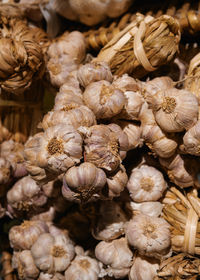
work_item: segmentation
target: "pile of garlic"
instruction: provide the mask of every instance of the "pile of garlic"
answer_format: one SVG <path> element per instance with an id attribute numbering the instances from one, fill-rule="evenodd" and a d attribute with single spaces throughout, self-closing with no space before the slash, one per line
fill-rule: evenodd
<path id="1" fill-rule="evenodd" d="M 109 279 L 150 280 L 155 278 L 161 262 L 173 254 L 171 247 L 170 226 L 163 217 L 162 203 L 166 190 L 174 184 L 181 188 L 198 187 L 199 161 L 200 152 L 199 145 L 200 138 L 199 127 L 199 106 L 197 97 L 187 90 L 175 88 L 173 81 L 168 77 L 155 78 L 146 82 L 137 80 L 125 74 L 121 77 L 113 76 L 106 62 L 83 62 L 85 58 L 85 44 L 81 32 L 67 32 L 51 44 L 47 53 L 47 72 L 52 85 L 58 89 L 53 109 L 46 114 L 38 125 L 40 132 L 30 137 L 24 145 L 11 140 L 2 142 L 0 148 L 0 178 L 1 182 L 0 197 L 0 217 L 5 215 L 25 221 L 19 225 L 11 227 L 9 234 L 10 244 L 13 250 L 12 264 L 20 279 L 59 279 L 86 280 Z M 75 37 L 79 43 L 70 44 Z"/>

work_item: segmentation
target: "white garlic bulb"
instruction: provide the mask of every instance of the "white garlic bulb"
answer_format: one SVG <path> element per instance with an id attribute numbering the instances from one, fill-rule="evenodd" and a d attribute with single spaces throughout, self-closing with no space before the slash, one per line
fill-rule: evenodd
<path id="1" fill-rule="evenodd" d="M 53 110 L 48 112 L 44 117 L 40 125 L 45 131 L 48 127 L 50 127 L 59 124 L 71 125 L 75 128 L 77 128 L 81 126 L 87 126 L 89 127 L 96 124 L 96 119 L 94 114 L 88 107 L 84 106 L 79 106 L 79 104 L 74 103 L 76 104 L 70 104 L 63 107 L 59 110 Z"/>
<path id="2" fill-rule="evenodd" d="M 166 76 L 161 76 L 163 77 L 158 77 L 146 82 L 142 84 L 142 90 L 144 94 L 144 97 L 147 99 L 156 94 L 160 91 L 166 90 L 174 87 L 174 83 L 172 79 L 170 77 Z"/>
<path id="3" fill-rule="evenodd" d="M 130 195 L 130 197 L 136 202 L 153 201 L 155 201 L 161 198 L 163 193 L 166 189 L 167 188 L 167 184 L 161 172 L 155 168 L 144 164 L 143 166 L 137 167 L 132 170 L 131 175 L 127 184 L 127 187 L 129 191 Z"/>
<path id="4" fill-rule="evenodd" d="M 133 260 L 133 264 L 130 271 L 129 276 L 129 280 L 152 280 L 156 278 L 153 278 L 157 276 L 157 272 L 159 269 L 159 262 L 157 259 L 145 257 L 145 256 L 136 255 Z"/>
<path id="5" fill-rule="evenodd" d="M 194 126 L 187 131 L 183 137 L 183 142 L 184 146 L 182 148 L 185 152 L 196 156 L 200 156 L 200 121 L 198 121 Z"/>
<path id="6" fill-rule="evenodd" d="M 42 233 L 48 232 L 48 228 L 45 222 L 41 221 L 24 221 L 21 225 L 12 227 L 9 232 L 9 238 L 11 247 L 16 250 L 26 250 L 30 249 L 33 244 L 38 238 Z"/>
<path id="7" fill-rule="evenodd" d="M 133 255 L 131 251 L 128 246 L 126 238 L 122 237 L 124 238 L 117 239 L 110 242 L 101 241 L 96 247 L 95 250 L 95 254 L 97 259 L 107 266 L 106 270 L 108 275 L 117 279 L 119 278 L 123 278 L 128 275 L 132 262 Z"/>
<path id="8" fill-rule="evenodd" d="M 122 164 L 121 164 L 117 170 L 113 173 L 108 175 L 106 181 L 107 179 L 108 193 L 108 197 L 111 197 L 109 198 L 120 196 L 120 194 L 124 189 L 125 188 L 128 181 L 128 177 L 126 171 L 126 170 Z"/>
<path id="9" fill-rule="evenodd" d="M 98 167 L 107 170 L 105 171 L 113 172 L 117 169 L 120 164 L 121 160 L 119 153 L 119 143 L 117 135 L 106 125 L 96 125 L 89 128 L 85 127 L 81 127 L 77 130 L 84 135 L 84 160 L 92 163 Z"/>
<path id="10" fill-rule="evenodd" d="M 81 65 L 78 70 L 77 75 L 79 81 L 82 87 L 83 86 L 85 89 L 90 83 L 98 81 L 105 80 L 109 82 L 112 82 L 113 78 L 111 71 L 107 63 L 105 62 L 93 62 L 82 65 Z"/>
<path id="11" fill-rule="evenodd" d="M 36 266 L 32 257 L 30 250 L 23 250 L 22 252 L 16 253 L 18 254 L 13 257 L 17 259 L 14 261 L 16 265 L 15 267 L 17 270 L 19 278 L 20 279 L 30 280 L 33 279 L 33 280 L 37 278 L 39 274 L 39 271 Z"/>
<path id="12" fill-rule="evenodd" d="M 198 101 L 197 97 L 190 92 L 186 90 L 179 90 L 175 88 L 171 88 L 164 91 L 160 91 L 152 97 L 152 101 L 147 101 L 152 104 L 155 117 L 156 121 L 161 128 L 162 129 L 167 132 L 180 132 L 186 130 L 190 128 L 197 122 L 198 116 Z"/>
<path id="13" fill-rule="evenodd" d="M 38 280 L 65 280 L 64 274 L 63 276 L 61 273 L 57 273 L 53 274 L 45 273 L 41 272 L 39 276 Z"/>
<path id="14" fill-rule="evenodd" d="M 37 209 L 37 208 L 42 206 L 47 202 L 47 198 L 45 194 L 42 192 L 41 188 L 30 176 L 26 176 L 16 182 L 8 192 L 7 195 L 7 200 L 10 206 L 18 210 L 28 211 L 31 209 Z"/>
<path id="15" fill-rule="evenodd" d="M 109 241 L 115 239 L 120 236 L 124 233 L 124 227 L 125 223 L 127 220 L 125 214 L 121 208 L 116 202 L 112 201 L 102 201 L 100 206 L 99 213 L 98 217 L 92 230 L 92 234 L 95 239 L 100 240 Z"/>
<path id="16" fill-rule="evenodd" d="M 85 256 L 77 255 L 73 261 L 72 260 L 71 264 L 65 272 L 65 279 L 67 280 L 71 279 L 69 280 L 97 280 L 100 270 L 100 268 L 98 263 L 95 259 L 88 256 Z"/>
<path id="17" fill-rule="evenodd" d="M 141 214 L 137 214 L 128 222 L 126 230 L 126 236 L 130 245 L 134 246 L 138 250 L 141 255 L 150 256 L 157 258 L 160 258 L 167 253 L 170 247 L 170 226 L 163 218 L 151 217 L 147 215 Z"/>
<path id="18" fill-rule="evenodd" d="M 122 91 L 116 88 L 109 82 L 105 80 L 101 80 L 101 81 L 94 82 L 88 85 L 85 90 L 83 94 L 83 98 L 84 102 L 94 113 L 97 119 L 101 119 L 110 118 L 118 114 L 122 109 L 125 103 L 125 97 Z"/>
<path id="19" fill-rule="evenodd" d="M 31 253 L 32 255 L 36 265 L 41 271 L 50 273 L 57 272 L 61 272 L 66 270 L 74 256 L 74 247 L 72 241 L 66 235 L 61 233 L 56 235 L 57 236 L 53 236 L 49 233 L 45 233 L 41 235 L 40 236 L 31 248 Z"/>
<path id="20" fill-rule="evenodd" d="M 128 91 L 139 92 L 141 89 L 141 83 L 128 75 L 129 74 L 123 74 L 123 75 L 119 77 L 120 76 L 114 76 L 113 87 L 114 85 L 117 89 L 118 88 L 124 92 Z"/>
<path id="21" fill-rule="evenodd" d="M 69 169 L 64 176 L 65 183 L 63 186 L 63 195 L 65 198 L 65 193 L 67 193 L 68 188 L 74 192 L 75 194 L 74 193 L 75 198 L 83 202 L 87 202 L 90 198 L 99 192 L 100 192 L 106 183 L 106 175 L 102 169 L 98 168 L 93 164 L 89 162 L 85 162 L 77 166 L 75 166 Z"/>
<path id="22" fill-rule="evenodd" d="M 53 172 L 57 173 L 61 173 L 65 171 L 70 167 L 80 162 L 80 160 L 82 157 L 82 138 L 78 132 L 70 125 L 58 124 L 58 125 L 50 127 L 43 133 L 39 133 L 35 135 L 26 142 L 24 152 L 26 161 L 32 165 Z M 29 172 L 32 173 L 30 167 L 27 166 Z"/>
<path id="23" fill-rule="evenodd" d="M 163 207 L 162 203 L 161 203 L 157 201 L 148 202 L 136 203 L 132 201 L 128 204 L 128 208 L 132 210 L 134 212 L 140 212 L 145 215 L 148 215 L 154 217 L 159 217 L 161 215 Z"/>

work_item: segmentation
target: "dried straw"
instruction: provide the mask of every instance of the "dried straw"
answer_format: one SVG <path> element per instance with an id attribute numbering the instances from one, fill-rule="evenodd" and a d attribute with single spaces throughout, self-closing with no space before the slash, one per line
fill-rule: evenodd
<path id="1" fill-rule="evenodd" d="M 119 75 L 126 73 L 132 74 L 135 78 L 140 78 L 149 72 L 155 70 L 160 66 L 167 63 L 172 60 L 178 50 L 178 46 L 180 39 L 180 30 L 178 22 L 170 16 L 164 15 L 156 19 L 155 19 L 150 16 L 145 17 L 139 13 L 136 20 L 129 25 L 122 31 L 115 36 L 101 51 L 95 60 L 98 61 L 104 61 L 108 63 L 113 73 Z"/>
<path id="2" fill-rule="evenodd" d="M 11 263 L 12 256 L 11 254 L 7 252 L 3 252 L 2 255 L 1 261 L 3 269 L 2 274 L 4 280 L 16 280 L 16 279 L 13 273 L 13 269 Z"/>
<path id="3" fill-rule="evenodd" d="M 196 254 L 200 255 L 200 223 L 199 219 L 200 215 L 200 200 L 197 195 L 197 191 L 194 189 L 185 195 L 182 194 L 179 190 L 172 186 L 168 192 L 167 192 L 165 197 L 163 201 L 164 205 L 163 211 L 164 215 L 164 218 L 168 221 L 171 226 L 171 233 L 172 249 L 177 252 L 182 252 L 192 254 L 190 255 Z"/>

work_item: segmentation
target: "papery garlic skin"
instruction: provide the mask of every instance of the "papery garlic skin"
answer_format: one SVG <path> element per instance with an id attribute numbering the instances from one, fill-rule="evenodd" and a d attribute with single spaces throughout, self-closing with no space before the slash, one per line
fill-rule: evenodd
<path id="1" fill-rule="evenodd" d="M 19 278 L 19 279 L 23 279 L 28 280 L 35 279 L 37 278 L 39 274 L 39 270 L 37 268 L 32 257 L 30 250 L 22 250 L 24 251 L 20 252 L 15 256 L 16 260 L 16 266 Z"/>
<path id="2" fill-rule="evenodd" d="M 64 276 L 60 273 L 50 274 L 41 272 L 39 276 L 38 280 L 65 280 Z"/>
<path id="3" fill-rule="evenodd" d="M 105 80 L 112 83 L 113 77 L 109 67 L 107 63 L 103 62 L 91 62 L 80 66 L 77 72 L 77 77 L 82 87 L 83 86 L 85 89 L 90 83 L 98 81 Z"/>
<path id="4" fill-rule="evenodd" d="M 65 279 L 68 280 L 68 279 L 73 280 L 97 280 L 99 275 L 100 269 L 98 262 L 95 259 L 88 256 L 83 256 L 79 255 L 75 257 L 75 258 L 71 263 L 71 264 L 65 272 Z"/>
<path id="5" fill-rule="evenodd" d="M 80 160 L 82 157 L 82 138 L 78 132 L 70 125 L 58 124 L 58 125 L 50 127 L 43 133 L 39 133 L 34 136 L 27 141 L 25 145 L 25 151 L 24 149 L 25 157 L 26 161 L 32 165 L 41 168 L 43 168 L 58 174 L 64 172 L 70 167 L 80 162 Z M 29 172 L 31 173 L 30 167 Z"/>
<path id="6" fill-rule="evenodd" d="M 117 239 L 110 242 L 101 241 L 96 247 L 95 250 L 95 254 L 97 259 L 107 266 L 106 270 L 108 274 L 108 276 L 114 276 L 114 278 L 119 279 L 124 278 L 129 273 L 132 262 L 133 255 L 131 251 L 128 246 L 126 238 L 122 237 L 124 238 Z"/>
<path id="7" fill-rule="evenodd" d="M 40 236 L 31 248 L 31 253 L 35 262 L 36 265 L 41 271 L 51 273 L 56 272 L 60 272 L 65 271 L 65 270 L 69 265 L 74 256 L 74 247 L 71 240 L 67 236 L 63 234 L 59 234 L 55 236 L 53 236 L 49 233 L 45 233 L 41 235 Z"/>
<path id="8" fill-rule="evenodd" d="M 162 76 L 153 79 L 142 84 L 142 90 L 144 94 L 144 96 L 148 101 L 148 97 L 151 97 L 156 94 L 160 91 L 166 90 L 174 87 L 174 83 L 172 79 L 170 77 L 166 76 Z"/>
<path id="9" fill-rule="evenodd" d="M 104 171 L 102 169 L 98 168 L 93 164 L 89 162 L 85 162 L 77 166 L 75 166 L 69 169 L 66 173 L 64 177 L 67 187 L 76 193 L 76 197 L 82 201 L 85 202 L 89 200 L 92 196 L 99 192 L 103 188 L 106 183 L 106 175 Z M 65 193 L 63 192 L 64 197 Z"/>
<path id="10" fill-rule="evenodd" d="M 200 156 L 200 121 L 198 121 L 194 126 L 187 131 L 183 137 L 183 145 L 184 143 L 183 149 L 185 152 L 196 156 Z"/>
<path id="11" fill-rule="evenodd" d="M 84 102 L 94 113 L 97 119 L 103 119 L 110 118 L 118 114 L 122 109 L 125 103 L 125 97 L 122 91 L 116 88 L 109 82 L 105 80 L 100 80 L 102 81 L 94 82 L 88 85 L 83 93 L 83 98 Z"/>
<path id="12" fill-rule="evenodd" d="M 27 211 L 28 211 L 32 208 L 38 209 L 36 208 L 42 206 L 47 202 L 47 197 L 42 193 L 41 188 L 30 176 L 26 176 L 16 182 L 8 192 L 7 195 L 7 200 L 9 204 L 9 205 L 18 210 Z"/>
<path id="13" fill-rule="evenodd" d="M 29 250 L 33 244 L 38 238 L 42 233 L 48 232 L 48 228 L 45 222 L 41 221 L 24 221 L 21 225 L 12 227 L 9 232 L 9 238 L 11 247 L 16 250 Z"/>
<path id="14" fill-rule="evenodd" d="M 153 96 L 151 102 L 155 116 L 156 121 L 161 128 L 162 129 L 167 132 L 180 132 L 186 130 L 190 128 L 197 122 L 198 116 L 198 101 L 197 97 L 190 92 L 186 90 L 179 90 L 175 88 L 167 89 L 168 90 L 158 92 L 155 96 Z"/>
<path id="15" fill-rule="evenodd" d="M 10 162 L 7 160 L 5 159 L 7 158 L 0 157 L 0 185 L 5 184 L 6 184 L 10 181 L 11 177 L 12 170 Z M 1 190 L 0 193 L 1 195 Z"/>
<path id="16" fill-rule="evenodd" d="M 132 77 L 127 74 L 123 74 L 122 76 L 114 76 L 113 87 L 114 85 L 117 89 L 118 88 L 124 92 L 128 91 L 139 92 L 141 88 L 141 85 L 139 81 L 137 81 Z"/>
<path id="17" fill-rule="evenodd" d="M 126 236 L 130 245 L 134 246 L 138 250 L 141 255 L 150 256 L 157 258 L 160 258 L 168 252 L 171 243 L 170 238 L 170 225 L 162 218 L 151 217 L 143 214 L 139 214 L 135 216 L 128 222 L 126 230 Z"/>
<path id="18" fill-rule="evenodd" d="M 121 208 L 116 202 L 112 201 L 102 201 L 100 206 L 99 213 L 97 220 L 95 223 L 95 225 L 92 230 L 92 234 L 95 239 L 100 240 L 109 241 L 117 238 L 123 234 L 124 232 L 124 227 L 127 220 L 125 214 Z"/>
<path id="19" fill-rule="evenodd" d="M 96 119 L 94 114 L 88 107 L 84 106 L 80 106 L 75 104 L 71 104 L 61 108 L 61 110 L 53 110 L 48 112 L 44 117 L 40 126 L 45 130 L 49 127 L 59 124 L 71 125 L 75 128 L 77 128 L 81 126 L 85 126 L 89 127 L 96 124 Z"/>
<path id="20" fill-rule="evenodd" d="M 119 143 L 117 135 L 106 125 L 96 125 L 89 128 L 83 127 L 79 127 L 78 131 L 83 134 L 84 140 L 84 161 L 92 163 L 98 167 L 103 169 L 109 172 L 112 172 L 116 170 L 120 164 L 121 160 L 119 153 Z"/>
<path id="21" fill-rule="evenodd" d="M 136 255 L 133 260 L 133 264 L 130 271 L 129 276 L 129 280 L 152 280 L 157 276 L 157 272 L 159 269 L 159 261 L 153 258 L 148 258 L 143 256 L 137 255 Z"/>
<path id="22" fill-rule="evenodd" d="M 155 168 L 151 166 L 145 165 L 141 166 L 133 169 L 129 178 L 127 185 L 128 191 L 129 189 L 130 196 L 135 202 L 154 201 L 155 201 L 161 198 L 163 193 L 166 189 L 167 185 L 161 172 Z"/>
<path id="23" fill-rule="evenodd" d="M 159 217 L 161 215 L 163 207 L 162 203 L 158 202 L 159 201 L 148 202 L 136 203 L 131 201 L 128 206 L 128 208 L 135 212 L 139 212 L 138 211 L 145 215 L 148 215 L 152 217 Z"/>

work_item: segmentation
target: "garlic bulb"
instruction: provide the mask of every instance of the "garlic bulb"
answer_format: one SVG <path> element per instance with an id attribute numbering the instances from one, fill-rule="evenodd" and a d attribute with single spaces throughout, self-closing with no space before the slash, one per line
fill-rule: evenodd
<path id="1" fill-rule="evenodd" d="M 94 114 L 88 107 L 84 106 L 80 106 L 75 103 L 76 104 L 70 104 L 65 106 L 60 110 L 55 110 L 49 111 L 44 117 L 40 126 L 45 130 L 49 127 L 59 124 L 71 125 L 75 128 L 77 128 L 81 126 L 87 126 L 89 127 L 96 124 L 96 119 Z"/>
<path id="2" fill-rule="evenodd" d="M 195 125 L 186 132 L 183 138 L 183 142 L 184 146 L 182 148 L 185 152 L 196 156 L 200 156 L 200 121 L 198 121 Z"/>
<path id="3" fill-rule="evenodd" d="M 67 269 L 65 272 L 65 279 L 68 280 L 68 279 L 73 280 L 95 280 L 99 279 L 98 277 L 100 270 L 99 264 L 98 263 L 95 259 L 88 256 L 83 256 L 79 255 L 75 257 L 75 258 L 71 263 L 71 264 Z"/>
<path id="4" fill-rule="evenodd" d="M 82 157 L 82 138 L 78 132 L 70 125 L 58 124 L 58 125 L 50 127 L 43 133 L 39 133 L 35 135 L 26 142 L 24 152 L 26 161 L 32 165 L 44 169 L 48 170 L 50 172 L 54 172 L 58 174 L 64 172 L 70 167 L 80 162 L 80 160 Z M 32 176 L 31 168 L 27 165 L 27 169 Z"/>
<path id="5" fill-rule="evenodd" d="M 9 161 L 2 157 L 0 157 L 0 197 L 3 197 L 5 194 L 7 190 L 8 185 L 11 181 L 11 177 L 12 171 L 11 165 Z"/>
<path id="6" fill-rule="evenodd" d="M 123 74 L 122 76 L 114 76 L 113 86 L 114 86 L 124 92 L 128 91 L 139 92 L 140 92 L 141 88 L 141 83 L 138 81 L 137 81 L 132 77 L 127 74 Z"/>
<path id="7" fill-rule="evenodd" d="M 152 104 L 155 117 L 156 121 L 161 128 L 162 129 L 167 132 L 180 132 L 190 128 L 197 122 L 198 116 L 198 101 L 197 97 L 190 92 L 186 90 L 179 90 L 175 88 L 171 88 L 164 91 L 160 91 L 156 94 L 152 96 L 151 100 L 147 101 Z"/>
<path id="8" fill-rule="evenodd" d="M 106 270 L 108 274 L 108 276 L 115 276 L 113 277 L 117 279 L 119 278 L 123 278 L 128 275 L 132 262 L 133 255 L 131 251 L 128 246 L 126 238 L 122 237 L 124 238 L 117 239 L 110 242 L 101 241 L 96 247 L 95 250 L 95 254 L 97 259 L 107 266 Z"/>
<path id="9" fill-rule="evenodd" d="M 159 261 L 153 258 L 143 257 L 145 256 L 136 255 L 133 260 L 133 264 L 130 271 L 129 276 L 129 280 L 152 280 L 156 278 L 153 278 L 157 276 L 157 272 L 159 269 Z"/>
<path id="10" fill-rule="evenodd" d="M 150 256 L 157 258 L 159 258 L 167 253 L 169 249 L 170 245 L 170 226 L 163 218 L 151 217 L 147 215 L 142 214 L 138 214 L 131 219 L 128 223 L 126 230 L 126 236 L 130 245 L 134 246 L 138 251 L 141 255 Z"/>
<path id="11" fill-rule="evenodd" d="M 47 273 L 45 273 L 41 272 L 39 276 L 38 280 L 65 280 L 64 276 L 60 273 L 51 274 Z"/>
<path id="12" fill-rule="evenodd" d="M 76 167 L 77 166 L 75 166 L 69 169 L 66 173 L 64 177 L 65 181 L 66 184 L 64 184 L 63 189 L 63 195 L 65 198 L 65 192 L 67 192 L 68 188 L 74 192 L 74 197 L 79 200 L 83 202 L 87 202 L 88 200 L 102 189 L 106 182 L 106 175 L 102 169 L 98 168 L 93 164 L 89 162 L 85 162 Z"/>
<path id="13" fill-rule="evenodd" d="M 89 128 L 83 127 L 81 127 L 77 130 L 84 135 L 84 157 L 85 161 L 90 162 L 97 166 L 97 167 L 105 169 L 107 171 L 112 172 L 116 170 L 120 164 L 121 161 L 119 153 L 119 144 L 117 135 L 107 126 L 105 125 L 96 125 Z"/>
<path id="14" fill-rule="evenodd" d="M 110 118 L 118 114 L 122 109 L 125 103 L 125 97 L 122 91 L 116 88 L 109 82 L 105 80 L 101 80 L 101 81 L 94 82 L 88 85 L 85 90 L 83 94 L 83 98 L 84 102 L 94 113 L 97 119 L 101 119 Z"/>
<path id="15" fill-rule="evenodd" d="M 128 181 L 128 177 L 126 171 L 126 170 L 122 164 L 121 164 L 117 170 L 115 172 L 108 175 L 106 181 L 107 179 L 108 193 L 108 197 L 112 198 L 115 197 L 120 196 L 120 194 L 124 189 L 125 188 Z"/>
<path id="16" fill-rule="evenodd" d="M 103 62 L 92 62 L 84 65 L 81 65 L 78 70 L 77 75 L 79 81 L 82 87 L 83 86 L 85 89 L 90 83 L 98 81 L 105 80 L 112 83 L 113 77 L 109 67 L 107 63 Z"/>
<path id="17" fill-rule="evenodd" d="M 17 253 L 16 257 L 15 255 L 16 260 L 15 260 L 17 272 L 18 272 L 19 279 L 23 279 L 28 280 L 34 279 L 33 280 L 37 278 L 39 274 L 39 271 L 36 266 L 29 250 L 24 250 L 21 252 Z"/>
<path id="18" fill-rule="evenodd" d="M 53 222 L 54 218 L 55 220 L 56 214 L 56 210 L 54 206 L 52 206 L 46 211 L 44 211 L 39 214 L 38 214 L 31 216 L 30 220 L 36 221 L 40 220 L 39 221 L 49 222 Z"/>
<path id="19" fill-rule="evenodd" d="M 54 41 L 49 47 L 48 52 L 49 59 L 47 64 L 47 68 L 50 76 L 51 82 L 54 86 L 59 87 L 65 83 L 69 73 L 77 69 L 82 60 L 84 59 L 85 55 L 85 40 L 83 34 L 77 31 L 70 32 L 66 32 L 61 36 Z"/>
<path id="20" fill-rule="evenodd" d="M 95 239 L 100 240 L 109 241 L 117 238 L 123 234 L 124 232 L 124 227 L 125 223 L 127 220 L 125 214 L 121 208 L 116 202 L 112 201 L 102 201 L 100 207 L 98 215 L 98 219 L 95 221 L 95 225 L 92 230 L 92 234 Z"/>
<path id="21" fill-rule="evenodd" d="M 55 236 L 53 236 L 49 233 L 45 233 L 41 235 L 40 236 L 31 248 L 31 253 L 35 262 L 36 265 L 41 271 L 50 273 L 57 272 L 61 272 L 66 270 L 74 256 L 74 247 L 71 240 L 65 235 L 60 233 Z"/>
<path id="22" fill-rule="evenodd" d="M 8 192 L 7 195 L 7 200 L 10 206 L 18 210 L 26 211 L 30 211 L 30 209 L 34 209 L 37 210 L 37 208 L 42 206 L 47 202 L 47 198 L 43 192 L 42 193 L 40 186 L 31 178 L 32 177 L 26 176 L 16 182 Z"/>
<path id="23" fill-rule="evenodd" d="M 127 184 L 127 188 L 128 188 L 130 195 L 130 196 L 133 200 L 134 201 L 138 202 L 151 201 L 155 201 L 161 198 L 163 193 L 166 189 L 167 188 L 167 184 L 161 172 L 155 168 L 151 166 L 146 165 L 142 165 L 142 166 L 134 168 L 131 173 L 131 175 Z"/>
<path id="24" fill-rule="evenodd" d="M 33 244 L 38 238 L 42 233 L 48 232 L 48 228 L 45 222 L 41 221 L 24 221 L 21 225 L 12 227 L 9 232 L 9 238 L 11 247 L 16 250 L 29 250 Z"/>
<path id="25" fill-rule="evenodd" d="M 131 201 L 128 205 L 128 208 L 132 210 L 135 213 L 140 212 L 145 215 L 148 215 L 152 217 L 159 217 L 161 215 L 163 207 L 162 203 L 158 202 L 159 201 L 148 202 L 136 203 Z"/>

